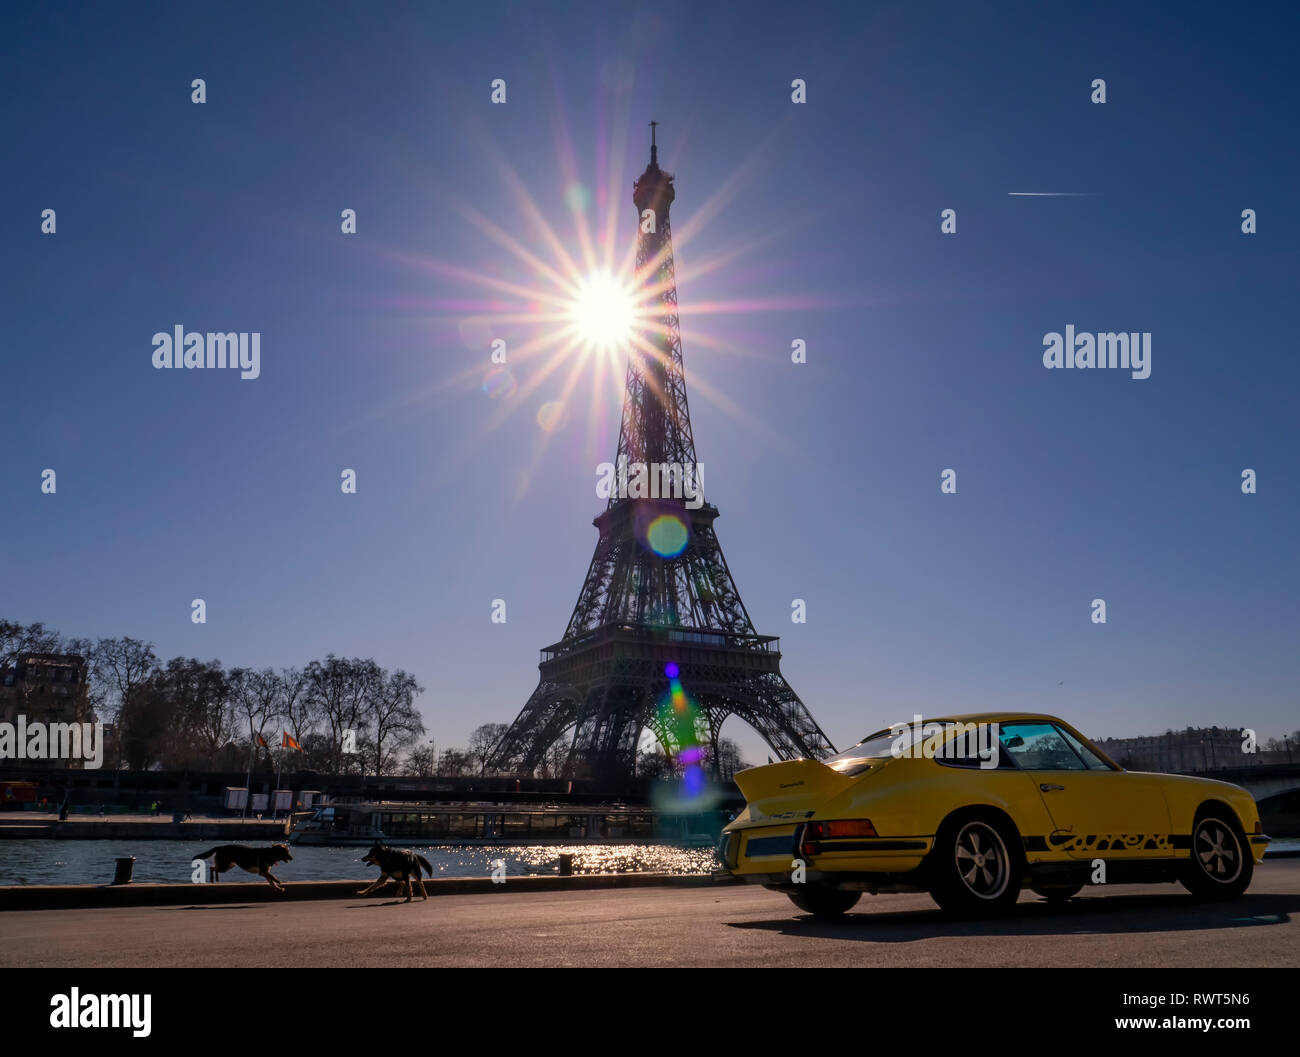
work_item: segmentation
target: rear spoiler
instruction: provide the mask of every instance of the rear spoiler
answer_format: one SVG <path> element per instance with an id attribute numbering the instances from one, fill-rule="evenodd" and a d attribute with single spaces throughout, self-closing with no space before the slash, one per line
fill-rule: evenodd
<path id="1" fill-rule="evenodd" d="M 802 808 L 812 809 L 843 791 L 853 784 L 856 779 L 843 775 L 817 760 L 799 759 L 739 771 L 734 777 L 749 806 L 758 808 L 762 815 L 771 816 Z"/>

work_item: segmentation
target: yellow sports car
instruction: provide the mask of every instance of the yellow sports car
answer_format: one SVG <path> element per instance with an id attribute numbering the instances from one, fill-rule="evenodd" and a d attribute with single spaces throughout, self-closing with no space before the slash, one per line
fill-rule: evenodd
<path id="1" fill-rule="evenodd" d="M 844 752 L 821 762 L 803 759 L 746 769 L 735 776 L 747 806 L 723 831 L 717 853 L 727 873 L 787 893 L 799 909 L 818 916 L 836 917 L 853 907 L 862 892 L 928 891 L 945 910 L 965 913 L 999 911 L 1016 903 L 1023 885 L 1051 901 L 1066 901 L 1087 884 L 1179 881 L 1198 898 L 1229 899 L 1244 893 L 1267 845 L 1253 796 L 1229 783 L 1183 776 L 1125 771 L 1072 727 L 1051 715 L 989 712 L 901 724 L 873 734 Z"/>

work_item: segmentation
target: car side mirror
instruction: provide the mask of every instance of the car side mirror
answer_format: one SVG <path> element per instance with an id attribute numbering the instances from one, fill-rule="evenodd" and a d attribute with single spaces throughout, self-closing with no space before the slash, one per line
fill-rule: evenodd
<path id="1" fill-rule="evenodd" d="M 1025 744 L 1022 736 L 1016 735 L 1005 741 L 1003 743 L 1006 748 L 1016 748 L 1021 747 Z"/>

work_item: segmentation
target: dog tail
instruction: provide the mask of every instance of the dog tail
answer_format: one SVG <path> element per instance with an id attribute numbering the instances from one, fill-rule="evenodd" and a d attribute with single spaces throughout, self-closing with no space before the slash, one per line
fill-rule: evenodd
<path id="1" fill-rule="evenodd" d="M 417 853 L 415 857 L 418 863 L 421 864 L 430 877 L 432 876 L 433 872 L 431 864 L 422 856 Z"/>
<path id="2" fill-rule="evenodd" d="M 192 859 L 206 859 L 214 855 L 219 849 L 219 847 L 215 847 L 207 851 L 192 856 Z"/>

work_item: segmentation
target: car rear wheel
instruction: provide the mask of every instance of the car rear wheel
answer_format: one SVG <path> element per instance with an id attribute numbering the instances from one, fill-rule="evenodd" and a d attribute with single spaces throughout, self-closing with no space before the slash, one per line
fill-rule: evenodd
<path id="1" fill-rule="evenodd" d="M 1206 900 L 1232 899 L 1242 894 L 1250 884 L 1253 873 L 1253 860 L 1237 825 L 1220 811 L 1208 811 L 1198 818 L 1193 828 L 1191 856 L 1181 882 L 1193 895 Z"/>
<path id="2" fill-rule="evenodd" d="M 1045 887 L 1033 887 L 1032 890 L 1051 905 L 1062 905 L 1078 893 L 1084 887 L 1078 884 L 1071 886 Z"/>
<path id="3" fill-rule="evenodd" d="M 943 823 L 931 854 L 931 894 L 940 907 L 949 912 L 965 914 L 990 914 L 1004 911 L 1016 903 L 1021 888 L 1022 862 L 1016 851 L 1019 839 L 1008 824 L 987 815 L 967 815 Z"/>
<path id="4" fill-rule="evenodd" d="M 799 891 L 788 892 L 789 897 L 796 907 L 805 912 L 820 918 L 836 918 L 841 916 L 854 906 L 859 900 L 861 893 L 853 891 L 843 891 L 815 883 L 810 883 L 801 887 Z"/>

